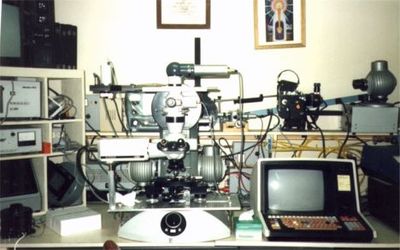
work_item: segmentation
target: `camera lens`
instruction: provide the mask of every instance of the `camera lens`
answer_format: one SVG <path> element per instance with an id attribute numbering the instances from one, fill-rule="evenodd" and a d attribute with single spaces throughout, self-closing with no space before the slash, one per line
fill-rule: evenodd
<path id="1" fill-rule="evenodd" d="M 363 91 L 366 91 L 368 88 L 367 80 L 365 79 L 356 79 L 355 81 L 354 79 L 352 84 L 354 89 L 359 89 Z"/>

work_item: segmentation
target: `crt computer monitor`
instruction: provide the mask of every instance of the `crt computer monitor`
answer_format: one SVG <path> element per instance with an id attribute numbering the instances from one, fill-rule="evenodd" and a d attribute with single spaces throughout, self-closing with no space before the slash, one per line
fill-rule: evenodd
<path id="1" fill-rule="evenodd" d="M 371 235 L 368 223 L 364 223 L 364 218 L 360 212 L 358 184 L 355 164 L 353 160 L 341 159 L 287 158 L 272 158 L 268 159 L 260 159 L 256 167 L 253 171 L 251 183 L 251 203 L 256 216 L 260 218 L 263 224 L 264 235 L 268 237 L 274 234 L 280 236 L 290 238 L 293 233 L 293 238 L 318 238 L 313 236 L 317 235 L 325 239 L 330 239 L 331 235 L 334 240 L 335 233 L 324 232 L 324 233 L 317 232 L 313 235 L 311 228 L 305 229 L 306 233 L 290 232 L 291 229 L 286 230 L 285 225 L 281 224 L 282 228 L 275 232 L 267 222 L 271 221 L 271 218 L 296 217 L 306 218 L 304 223 L 308 223 L 307 218 L 315 216 L 323 217 L 334 216 L 338 218 L 359 217 L 360 223 L 369 230 L 368 235 L 360 237 L 356 235 L 347 239 L 352 240 L 367 241 L 371 239 Z M 341 237 L 352 234 L 345 230 L 346 222 L 340 222 L 343 230 L 340 233 L 336 231 L 336 235 Z"/>
<path id="2" fill-rule="evenodd" d="M 284 213 L 296 213 L 317 212 L 326 210 L 326 203 L 328 203 L 324 196 L 330 191 L 325 189 L 324 172 L 316 169 L 284 169 L 276 168 L 270 170 L 266 173 L 264 181 L 268 182 L 267 204 L 269 206 L 264 208 L 275 214 Z M 284 199 L 281 197 L 287 197 Z"/>
<path id="3" fill-rule="evenodd" d="M 22 7 L 22 1 L 14 0 L 3 0 L 1 6 L 1 24 L 0 31 L 1 29 L 0 40 L 0 65 L 5 66 L 22 66 L 24 62 L 24 56 L 23 41 L 24 31 Z"/>
<path id="4" fill-rule="evenodd" d="M 257 179 L 258 190 L 264 191 L 260 196 L 258 207 L 263 213 L 293 215 L 299 214 L 318 215 L 325 215 L 350 212 L 359 210 L 358 203 L 358 188 L 355 170 L 353 161 L 349 160 L 340 160 L 293 158 L 274 159 L 263 159 L 258 162 Z"/>

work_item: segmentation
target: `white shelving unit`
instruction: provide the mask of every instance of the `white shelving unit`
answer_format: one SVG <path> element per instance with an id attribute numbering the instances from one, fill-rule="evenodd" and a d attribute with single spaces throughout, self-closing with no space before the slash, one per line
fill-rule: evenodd
<path id="1" fill-rule="evenodd" d="M 84 100 L 85 96 L 84 77 L 84 72 L 80 70 L 47 69 L 37 68 L 0 67 L 0 78 L 31 78 L 40 82 L 41 88 L 41 119 L 29 120 L 31 119 L 17 120 L 6 120 L 1 124 L 0 129 L 9 128 L 19 128 L 30 127 L 41 128 L 42 132 L 42 139 L 43 147 L 42 152 L 38 153 L 0 155 L 0 168 L 2 160 L 32 159 L 34 171 L 36 175 L 41 196 L 42 202 L 40 211 L 34 211 L 34 216 L 44 215 L 49 210 L 48 205 L 47 164 L 48 159 L 58 163 L 66 161 L 75 161 L 76 157 L 76 150 L 65 148 L 61 150 L 53 146 L 53 142 L 58 138 L 60 131 L 56 128 L 64 125 L 64 131 L 76 145 L 84 145 L 85 141 L 85 125 Z M 76 109 L 73 119 L 49 119 L 49 109 L 48 100 L 53 94 L 49 92 L 49 88 L 56 90 L 59 94 L 67 96 L 71 98 Z M 82 205 L 86 207 L 86 191 L 82 192 Z"/>

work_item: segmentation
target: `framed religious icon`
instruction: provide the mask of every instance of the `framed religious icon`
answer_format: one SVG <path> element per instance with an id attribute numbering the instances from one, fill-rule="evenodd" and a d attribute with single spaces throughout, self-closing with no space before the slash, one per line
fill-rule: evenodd
<path id="1" fill-rule="evenodd" d="M 287 48 L 300 47 L 304 47 L 306 43 L 305 34 L 306 34 L 305 19 L 305 0 L 254 0 L 254 26 L 255 48 L 260 49 Z"/>

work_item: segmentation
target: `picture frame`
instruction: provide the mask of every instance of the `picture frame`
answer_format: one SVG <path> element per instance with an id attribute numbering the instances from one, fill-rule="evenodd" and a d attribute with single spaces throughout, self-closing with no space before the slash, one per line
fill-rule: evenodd
<path id="1" fill-rule="evenodd" d="M 294 48 L 299 47 L 306 47 L 306 27 L 305 0 L 254 0 L 254 30 L 255 48 L 258 49 Z"/>
<path id="2" fill-rule="evenodd" d="M 160 29 L 210 29 L 210 0 L 157 0 L 157 28 Z"/>

